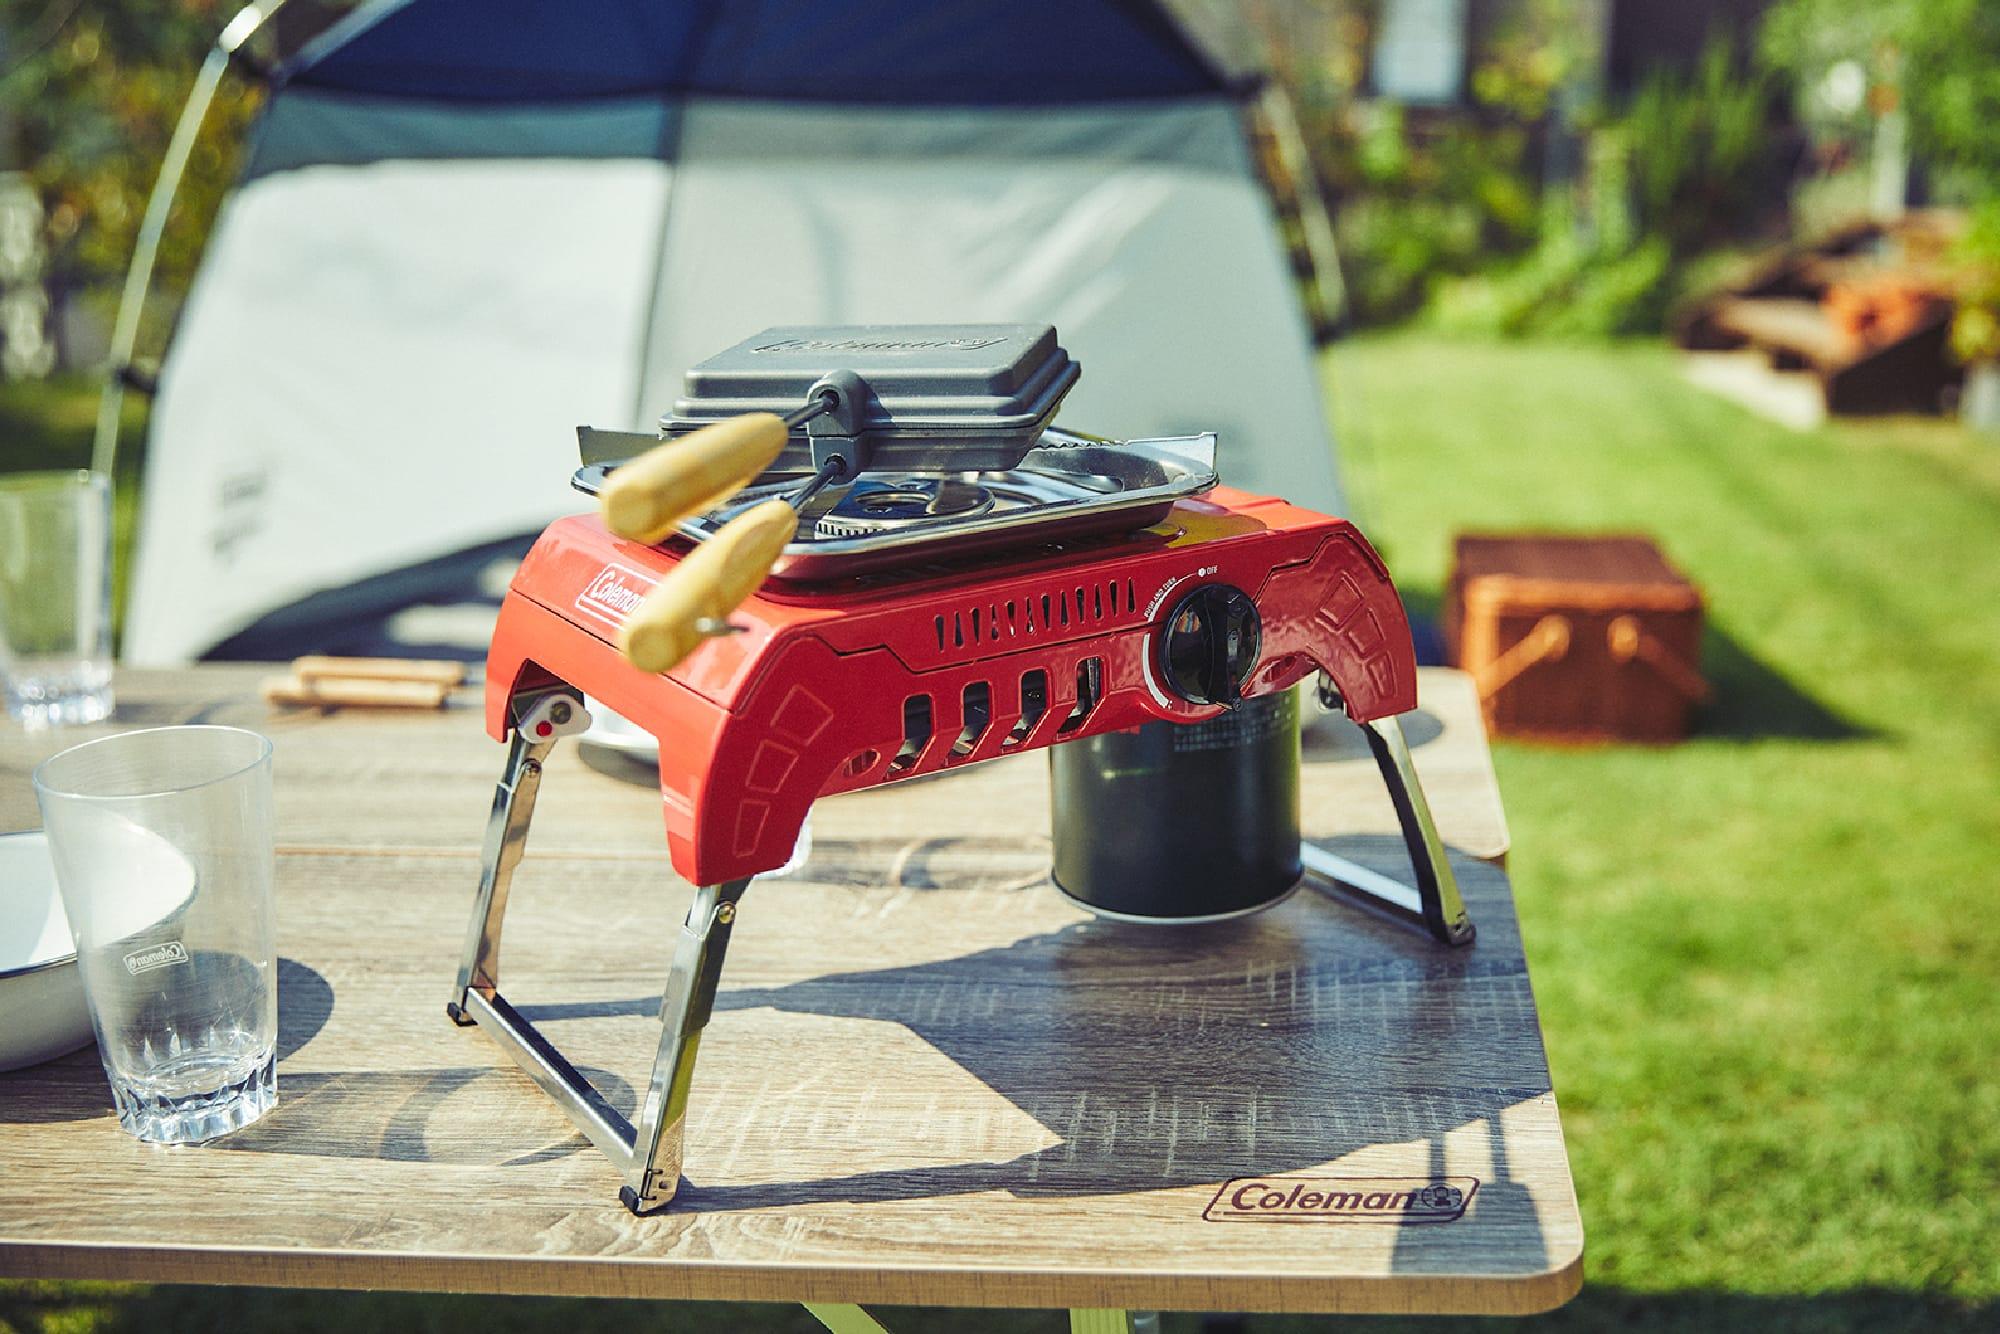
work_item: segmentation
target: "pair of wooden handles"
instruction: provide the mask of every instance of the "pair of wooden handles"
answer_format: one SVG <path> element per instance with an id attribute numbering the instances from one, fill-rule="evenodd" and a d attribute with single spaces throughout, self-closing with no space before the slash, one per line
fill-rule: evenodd
<path id="1" fill-rule="evenodd" d="M 694 550 L 660 581 L 626 619 L 618 637 L 621 653 L 643 671 L 662 674 L 680 663 L 762 583 L 783 549 L 797 534 L 798 513 L 783 499 L 771 499 L 742 512 Z M 607 528 L 618 536 L 651 544 L 665 539 L 683 516 L 713 508 L 770 466 L 785 446 L 790 427 L 776 414 L 758 412 L 720 422 L 658 446 L 612 471 L 599 495 L 601 510 Z"/>

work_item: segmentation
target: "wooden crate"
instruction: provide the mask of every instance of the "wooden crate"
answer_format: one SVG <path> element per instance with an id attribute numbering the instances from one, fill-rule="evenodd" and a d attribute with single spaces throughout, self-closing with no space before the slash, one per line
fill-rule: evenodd
<path id="1" fill-rule="evenodd" d="M 1444 612 L 1444 634 L 1452 662 L 1474 675 L 1488 726 L 1494 734 L 1571 741 L 1631 740 L 1668 743 L 1686 736 L 1693 707 L 1709 694 L 1698 667 L 1703 610 L 1700 592 L 1643 535 L 1463 535 L 1457 539 Z"/>

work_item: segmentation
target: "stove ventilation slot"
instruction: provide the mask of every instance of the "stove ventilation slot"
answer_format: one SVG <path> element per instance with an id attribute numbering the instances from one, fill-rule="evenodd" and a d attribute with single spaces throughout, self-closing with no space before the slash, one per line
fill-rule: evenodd
<path id="1" fill-rule="evenodd" d="M 1035 637 L 1050 632 L 1084 627 L 1138 611 L 1134 581 L 1113 579 L 1098 583 L 1082 584 L 1051 592 L 977 604 L 934 617 L 934 631 L 938 652 Z"/>
<path id="2" fill-rule="evenodd" d="M 914 766 L 933 733 L 933 715 L 931 698 L 927 695 L 914 695 L 905 699 L 903 706 L 904 742 L 888 766 L 888 772 L 893 775 L 909 771 Z"/>
<path id="3" fill-rule="evenodd" d="M 1102 659 L 1094 657 L 1079 661 L 1077 672 L 1077 701 L 1058 729 L 1058 735 L 1069 734 L 1081 726 L 1100 701 L 1102 693 Z"/>
<path id="4" fill-rule="evenodd" d="M 988 682 L 972 682 L 965 687 L 962 694 L 963 727 L 950 749 L 950 758 L 961 759 L 971 754 L 990 725 L 991 715 L 991 688 Z"/>
<path id="5" fill-rule="evenodd" d="M 1015 747 L 1023 743 L 1047 711 L 1048 680 L 1047 673 L 1038 668 L 1024 673 L 1021 679 L 1021 716 L 1001 742 L 1003 748 Z"/>

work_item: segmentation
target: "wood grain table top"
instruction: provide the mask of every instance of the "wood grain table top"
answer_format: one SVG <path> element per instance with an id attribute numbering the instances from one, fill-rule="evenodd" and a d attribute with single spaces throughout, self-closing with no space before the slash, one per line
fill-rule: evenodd
<path id="1" fill-rule="evenodd" d="M 177 1282 L 897 1304 L 1381 1312 L 1530 1312 L 1562 1303 L 1580 1284 L 1581 1228 L 1507 880 L 1505 827 L 1471 687 L 1458 673 L 1425 671 L 1411 741 L 1480 936 L 1459 952 L 1310 888 L 1254 918 L 1204 927 L 1148 928 L 1093 920 L 1048 883 L 1047 762 L 1032 754 L 818 803 L 811 858 L 791 877 L 759 879 L 745 899 L 695 1080 L 683 1188 L 668 1214 L 635 1219 L 616 1201 L 617 1175 L 485 1035 L 444 1017 L 478 868 L 478 846 L 503 750 L 482 733 L 473 691 L 438 715 L 273 714 L 256 697 L 256 668 L 123 674 L 117 727 L 201 720 L 256 727 L 277 741 L 280 1105 L 259 1124 L 205 1148 L 153 1149 L 119 1132 L 93 1051 L 0 1078 L 0 1274 Z M 657 1042 L 657 1004 L 688 891 L 668 866 L 655 791 L 625 763 L 563 747 L 551 762 L 507 922 L 503 989 L 629 1115 Z M 1307 836 L 1380 871 L 1406 874 L 1389 804 L 1357 735 L 1326 718 L 1307 728 L 1303 815 Z M 0 732 L 0 830 L 37 824 L 27 773 L 43 755 L 106 728 L 47 735 Z"/>

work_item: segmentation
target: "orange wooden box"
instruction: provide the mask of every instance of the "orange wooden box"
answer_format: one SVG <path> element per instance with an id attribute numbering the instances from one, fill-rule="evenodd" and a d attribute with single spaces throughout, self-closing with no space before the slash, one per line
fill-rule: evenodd
<path id="1" fill-rule="evenodd" d="M 1501 735 L 1573 741 L 1630 740 L 1667 743 L 1686 736 L 1693 707 L 1709 694 L 1699 669 L 1703 606 L 1699 590 L 1643 535 L 1462 535 L 1457 540 L 1444 611 L 1444 635 L 1452 662 L 1474 676 L 1490 732 Z"/>

